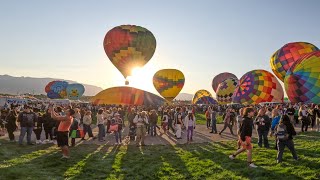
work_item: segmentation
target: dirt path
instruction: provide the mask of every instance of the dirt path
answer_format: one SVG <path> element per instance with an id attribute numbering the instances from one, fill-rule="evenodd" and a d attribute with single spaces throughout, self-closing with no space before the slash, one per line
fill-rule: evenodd
<path id="1" fill-rule="evenodd" d="M 225 140 L 236 140 L 238 136 L 231 135 L 229 129 L 226 129 L 221 135 L 208 133 L 212 130 L 207 129 L 206 125 L 197 125 L 197 126 L 194 132 L 193 139 L 193 143 L 215 142 Z M 157 136 L 153 137 L 149 135 L 146 135 L 145 142 L 146 145 L 168 145 L 183 144 L 187 143 L 187 137 L 186 130 L 182 131 L 182 139 L 176 139 L 171 131 L 167 134 L 163 134 L 163 131 L 157 129 Z M 77 144 L 107 144 L 111 145 L 115 144 L 115 138 L 114 134 L 106 134 L 106 142 L 100 142 L 97 140 L 93 140 L 92 138 L 82 141 L 81 142 L 80 138 L 75 140 Z M 122 130 L 122 134 L 123 144 L 126 145 L 130 144 L 135 144 L 135 141 L 130 141 L 128 134 L 128 125 Z M 217 128 L 219 132 L 223 128 L 223 124 L 217 124 Z M 98 128 L 94 128 L 93 131 L 94 136 L 97 136 L 98 132 Z M 16 130 L 15 135 L 16 140 L 18 140 L 20 132 Z M 0 139 L 8 139 L 8 135 L 0 137 Z M 257 137 L 256 131 L 254 129 L 253 133 L 253 137 Z M 44 131 L 42 134 L 41 140 L 45 139 Z M 35 141 L 35 136 L 33 132 L 32 136 L 32 140 Z M 234 133 L 236 133 L 236 127 L 233 128 Z M 301 132 L 297 126 L 296 131 Z M 24 143 L 27 141 L 25 136 Z M 88 135 L 85 137 L 88 138 Z"/>

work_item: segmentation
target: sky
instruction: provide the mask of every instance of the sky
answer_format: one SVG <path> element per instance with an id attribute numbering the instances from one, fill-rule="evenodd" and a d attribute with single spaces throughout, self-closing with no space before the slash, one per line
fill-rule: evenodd
<path id="1" fill-rule="evenodd" d="M 99 1 L 76 0 L 62 1 L 36 0 L 21 1 L 12 0 L 0 2 L 0 74 L 7 74 L 15 76 L 46 77 L 61 78 L 98 86 L 105 89 L 111 87 L 124 85 L 124 79 L 119 71 L 115 68 L 106 55 L 103 48 L 104 35 L 113 27 L 125 24 L 139 25 L 148 29 L 154 34 L 157 44 L 155 53 L 151 60 L 142 68 L 136 70 L 130 80 L 130 85 L 145 90 L 158 94 L 153 86 L 152 77 L 156 71 L 166 68 L 180 69 L 185 75 L 185 84 L 181 92 L 193 94 L 200 89 L 205 89 L 214 94 L 211 86 L 211 82 L 214 76 L 223 72 L 232 72 L 239 78 L 247 72 L 256 69 L 263 69 L 272 72 L 269 64 L 269 60 L 272 54 L 286 43 L 300 41 L 309 42 L 320 47 L 320 23 L 318 22 L 320 1 L 316 0 L 273 0 L 265 1 L 245 0 L 241 1 L 231 0 L 204 0 L 194 1 L 190 0 L 160 1 L 143 0 L 135 1 L 130 0 L 114 1 L 109 0 Z"/>

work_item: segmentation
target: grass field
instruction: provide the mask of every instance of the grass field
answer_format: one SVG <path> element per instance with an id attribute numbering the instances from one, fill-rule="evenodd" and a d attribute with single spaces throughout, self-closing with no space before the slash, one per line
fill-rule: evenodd
<path id="1" fill-rule="evenodd" d="M 276 164 L 276 151 L 271 149 L 258 148 L 255 146 L 253 154 L 253 158 L 259 168 L 255 169 L 251 169 L 246 166 L 246 158 L 245 154 L 239 156 L 237 160 L 231 161 L 227 156 L 235 150 L 235 142 L 233 141 L 199 144 L 168 146 L 157 145 L 140 148 L 133 146 L 80 145 L 71 149 L 71 159 L 67 160 L 60 160 L 61 154 L 55 146 L 46 145 L 36 146 L 19 146 L 3 141 L 0 147 L 0 179 L 206 179 L 316 179 L 320 179 L 320 133 L 310 132 L 299 135 L 295 140 L 296 147 L 300 160 L 296 162 L 292 158 L 287 148 L 284 157 L 284 162 L 281 164 Z"/>

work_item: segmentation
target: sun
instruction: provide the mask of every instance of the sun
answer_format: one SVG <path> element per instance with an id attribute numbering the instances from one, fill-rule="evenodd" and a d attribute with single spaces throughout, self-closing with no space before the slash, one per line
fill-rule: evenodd
<path id="1" fill-rule="evenodd" d="M 155 73 L 155 69 L 151 67 L 142 67 L 144 68 L 138 67 L 136 67 L 132 69 L 132 75 L 127 78 L 129 81 L 129 85 L 133 87 L 148 91 L 153 91 L 154 87 L 153 86 L 152 80 L 153 76 Z"/>

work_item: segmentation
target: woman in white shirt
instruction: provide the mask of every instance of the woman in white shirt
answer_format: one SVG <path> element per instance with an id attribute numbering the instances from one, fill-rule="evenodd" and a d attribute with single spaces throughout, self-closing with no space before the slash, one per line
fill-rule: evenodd
<path id="1" fill-rule="evenodd" d="M 103 112 L 104 112 L 103 109 L 99 109 L 97 115 L 97 125 L 99 129 L 99 131 L 98 138 L 100 142 L 104 141 L 104 138 L 106 134 L 105 127 L 105 118 Z"/>
<path id="2" fill-rule="evenodd" d="M 91 127 L 92 119 L 91 115 L 91 111 L 87 111 L 84 116 L 83 119 L 83 123 L 84 137 L 81 139 L 84 140 L 86 139 L 84 138 L 86 134 L 87 132 L 90 138 L 91 136 L 94 140 L 96 138 L 93 135 Z"/>
<path id="3" fill-rule="evenodd" d="M 196 124 L 196 120 L 194 115 L 193 115 L 192 111 L 189 111 L 187 116 L 185 118 L 186 125 L 187 131 L 187 143 L 190 143 L 188 142 L 193 141 L 193 131 L 195 128 Z"/>

